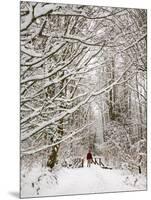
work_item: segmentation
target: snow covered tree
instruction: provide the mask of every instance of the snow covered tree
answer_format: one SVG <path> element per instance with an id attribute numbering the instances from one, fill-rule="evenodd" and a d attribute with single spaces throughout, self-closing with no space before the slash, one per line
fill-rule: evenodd
<path id="1" fill-rule="evenodd" d="M 116 166 L 120 167 L 123 161 L 146 170 L 146 77 L 146 49 L 147 44 L 146 40 L 147 36 L 146 31 L 147 24 L 146 19 L 146 10 L 75 5 L 41 3 L 31 2 L 21 2 L 20 8 L 21 20 L 21 28 L 20 32 L 21 46 L 21 154 L 23 164 L 25 159 L 31 159 L 33 163 L 42 160 L 41 164 L 53 168 L 59 163 L 61 164 L 66 156 L 72 159 L 76 155 L 84 157 L 89 147 L 93 146 L 94 154 L 103 155 L 107 162 L 111 162 Z M 116 156 L 117 163 L 112 162 Z M 116 130 L 111 130 L 114 126 Z"/>

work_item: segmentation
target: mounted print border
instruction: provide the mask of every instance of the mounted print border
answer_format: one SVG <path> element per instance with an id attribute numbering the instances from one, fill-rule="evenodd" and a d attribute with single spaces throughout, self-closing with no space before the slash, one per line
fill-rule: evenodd
<path id="1" fill-rule="evenodd" d="M 20 125 L 21 129 L 20 144 L 20 163 L 21 167 L 20 176 L 20 198 L 64 195 L 87 194 L 112 192 L 147 190 L 147 184 L 147 83 L 147 9 L 105 7 L 89 5 L 75 5 L 21 1 L 20 6 L 20 102 Z"/>

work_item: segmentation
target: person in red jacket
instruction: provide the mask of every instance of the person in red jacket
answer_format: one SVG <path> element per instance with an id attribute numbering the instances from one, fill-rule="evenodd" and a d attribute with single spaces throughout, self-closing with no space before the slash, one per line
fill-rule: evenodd
<path id="1" fill-rule="evenodd" d="M 90 167 L 93 160 L 91 151 L 90 149 L 87 155 L 87 167 Z"/>

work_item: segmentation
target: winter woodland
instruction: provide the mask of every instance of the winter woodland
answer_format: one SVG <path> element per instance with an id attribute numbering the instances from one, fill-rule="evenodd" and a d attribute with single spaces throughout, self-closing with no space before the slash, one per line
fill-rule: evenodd
<path id="1" fill-rule="evenodd" d="M 147 92 L 146 88 L 147 70 L 147 11 L 143 9 L 117 8 L 79 5 L 56 4 L 29 2 L 22 1 L 20 7 L 20 46 L 21 54 L 20 85 L 21 133 L 20 139 L 21 145 L 21 196 L 28 197 L 41 195 L 46 196 L 50 195 L 87 193 L 121 191 L 138 190 L 146 190 L 147 144 L 147 128 L 146 124 L 147 110 Z M 113 170 L 101 168 L 99 165 L 92 164 L 91 168 L 85 167 L 86 155 L 90 147 L 94 158 L 100 158 L 105 166 L 109 166 Z M 115 184 L 115 180 L 120 183 Z"/>

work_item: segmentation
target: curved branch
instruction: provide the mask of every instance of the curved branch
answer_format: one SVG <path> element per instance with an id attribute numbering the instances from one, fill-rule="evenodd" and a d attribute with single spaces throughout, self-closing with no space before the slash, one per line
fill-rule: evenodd
<path id="1" fill-rule="evenodd" d="M 84 41 L 79 38 L 73 37 L 68 36 L 68 37 L 66 36 L 62 36 L 62 38 L 67 40 L 68 41 L 73 40 L 84 44 L 90 46 L 99 46 L 100 47 L 101 45 L 101 50 L 105 45 L 105 43 L 106 41 L 101 42 L 103 41 L 95 43 L 91 43 Z"/>
<path id="2" fill-rule="evenodd" d="M 36 128 L 32 131 L 28 133 L 22 134 L 21 139 L 21 141 L 24 141 L 38 132 L 42 130 L 48 126 L 55 123 L 56 122 L 70 114 L 74 113 L 77 110 L 82 106 L 86 104 L 91 98 L 99 95 L 106 92 L 110 91 L 113 87 L 114 86 L 118 84 L 121 84 L 119 83 L 122 78 L 127 71 L 129 70 L 133 63 L 134 62 L 131 62 L 126 69 L 117 80 L 105 88 L 102 89 L 96 92 L 92 92 L 86 99 L 82 101 L 78 104 L 70 109 L 66 110 L 68 111 L 63 112 L 54 118 L 53 118 L 46 122 L 40 124 L 39 127 Z"/>
<path id="3" fill-rule="evenodd" d="M 56 145 L 61 143 L 67 140 L 77 134 L 82 131 L 89 126 L 93 125 L 92 124 L 91 122 L 90 124 L 88 124 L 81 128 L 75 131 L 74 131 L 70 134 L 61 139 L 61 140 L 50 145 L 46 145 L 37 149 L 33 148 L 34 149 L 30 149 L 22 150 L 22 154 L 25 155 L 33 154 L 39 152 L 43 150 L 45 150 Z"/>
<path id="4" fill-rule="evenodd" d="M 21 81 L 21 84 L 28 83 L 26 82 L 32 81 L 36 81 L 45 79 L 50 77 L 55 74 L 59 71 L 63 69 L 69 65 L 80 55 L 81 55 L 86 48 L 82 48 L 82 50 L 78 53 L 71 59 L 70 58 L 69 62 L 62 66 L 59 66 L 59 67 L 55 69 L 51 72 L 45 75 L 39 75 L 27 78 Z M 49 52 L 49 56 L 51 55 L 51 57 L 53 53 L 54 55 L 54 52 L 50 54 Z M 48 57 L 48 56 L 45 56 L 45 58 Z M 60 49 L 63 45 L 59 48 Z"/>

